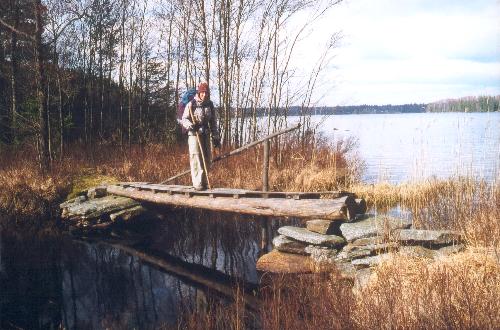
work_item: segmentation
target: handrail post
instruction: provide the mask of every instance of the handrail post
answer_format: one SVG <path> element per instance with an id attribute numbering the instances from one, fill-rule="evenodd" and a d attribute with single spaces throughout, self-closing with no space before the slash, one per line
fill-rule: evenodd
<path id="1" fill-rule="evenodd" d="M 269 191 L 269 166 L 270 146 L 270 140 L 268 139 L 263 143 L 264 145 L 263 160 L 262 181 L 262 191 L 266 192 Z"/>

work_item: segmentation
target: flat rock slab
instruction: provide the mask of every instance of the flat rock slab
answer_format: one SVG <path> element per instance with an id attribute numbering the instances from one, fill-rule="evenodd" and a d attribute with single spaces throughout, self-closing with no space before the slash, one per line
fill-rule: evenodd
<path id="1" fill-rule="evenodd" d="M 113 213 L 139 205 L 139 203 L 129 198 L 110 195 L 102 198 L 91 199 L 78 203 L 72 203 L 64 208 L 63 214 L 64 218 L 71 218 L 90 219 L 99 218 L 101 215 Z"/>
<path id="2" fill-rule="evenodd" d="M 364 269 L 357 270 L 355 274 L 354 289 L 358 291 L 367 286 L 368 282 L 369 283 L 374 271 L 372 268 L 362 268 Z"/>
<path id="3" fill-rule="evenodd" d="M 112 222 L 120 221 L 127 222 L 132 220 L 146 213 L 147 211 L 143 206 L 139 205 L 133 207 L 118 211 L 118 212 L 110 214 L 110 218 Z"/>
<path id="4" fill-rule="evenodd" d="M 273 245 L 278 251 L 282 252 L 299 254 L 304 255 L 310 255 L 306 251 L 307 244 L 293 240 L 283 235 L 279 235 L 273 239 Z"/>
<path id="5" fill-rule="evenodd" d="M 384 235 L 385 233 L 389 233 L 397 229 L 408 228 L 411 226 L 411 221 L 402 219 L 395 218 L 388 216 L 375 216 L 373 215 L 357 221 L 348 223 L 344 223 L 340 226 L 340 230 L 347 241 L 351 242 L 358 239 Z"/>
<path id="6" fill-rule="evenodd" d="M 271 273 L 292 274 L 297 274 L 312 273 L 314 269 L 313 263 L 309 257 L 300 255 L 280 252 L 276 250 L 271 251 L 273 252 L 268 253 L 259 258 L 256 264 L 256 268 L 258 271 Z"/>
<path id="7" fill-rule="evenodd" d="M 286 236 L 298 241 L 307 243 L 315 245 L 330 246 L 337 246 L 345 244 L 345 240 L 341 237 L 333 235 L 324 235 L 312 232 L 304 228 L 300 228 L 291 226 L 285 226 L 278 229 L 278 233 L 282 235 Z"/>
<path id="8" fill-rule="evenodd" d="M 90 200 L 91 199 L 101 198 L 107 195 L 107 187 L 105 186 L 97 186 L 99 187 L 94 187 L 89 189 L 87 192 L 87 196 Z"/>
<path id="9" fill-rule="evenodd" d="M 306 222 L 306 227 L 309 231 L 321 234 L 328 235 L 339 235 L 340 233 L 339 227 L 341 223 L 338 221 L 316 219 L 314 220 L 310 220 Z"/>
<path id="10" fill-rule="evenodd" d="M 352 243 L 347 244 L 342 250 L 344 252 L 349 252 L 361 250 L 366 250 L 375 253 L 391 251 L 397 250 L 399 248 L 399 244 L 396 242 L 389 242 L 381 243 L 375 242 L 377 243 L 372 243 L 364 245 L 359 245 Z"/>
<path id="11" fill-rule="evenodd" d="M 456 243 L 461 241 L 460 234 L 456 232 L 447 230 L 427 230 L 407 229 L 403 229 L 398 232 L 396 237 L 401 243 L 406 244 L 415 245 L 413 244 L 432 245 L 446 245 Z"/>

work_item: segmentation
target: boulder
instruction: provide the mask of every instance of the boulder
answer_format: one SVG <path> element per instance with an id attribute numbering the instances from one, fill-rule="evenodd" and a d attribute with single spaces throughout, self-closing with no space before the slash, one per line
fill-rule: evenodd
<path id="1" fill-rule="evenodd" d="M 427 246 L 444 245 L 449 245 L 455 243 L 462 241 L 461 240 L 460 234 L 456 232 L 448 230 L 428 230 L 406 229 L 402 229 L 397 232 L 396 237 L 401 243 L 411 245 L 423 245 Z"/>
<path id="2" fill-rule="evenodd" d="M 315 245 L 330 246 L 334 247 L 339 246 L 345 244 L 345 240 L 341 237 L 334 235 L 325 235 L 312 232 L 304 228 L 300 228 L 291 226 L 285 226 L 278 229 L 278 233 L 282 235 L 286 236 L 298 241 L 307 243 Z"/>
<path id="3" fill-rule="evenodd" d="M 273 239 L 273 245 L 278 251 L 282 252 L 299 254 L 304 255 L 310 255 L 305 250 L 307 246 L 307 244 L 293 240 L 285 236 L 281 235 L 279 235 Z"/>
<path id="4" fill-rule="evenodd" d="M 257 260 L 256 267 L 258 271 L 271 273 L 292 274 L 297 274 L 312 273 L 314 269 L 313 263 L 309 257 L 300 255 L 280 252 L 276 250 L 269 253 L 264 255 Z"/>
<path id="5" fill-rule="evenodd" d="M 358 239 L 376 236 L 383 236 L 384 234 L 388 234 L 397 229 L 408 228 L 411 226 L 411 221 L 402 219 L 394 218 L 389 216 L 371 215 L 355 222 L 343 223 L 340 227 L 342 234 L 347 241 L 351 242 Z"/>
<path id="6" fill-rule="evenodd" d="M 317 233 L 327 235 L 335 234 L 333 235 L 339 235 L 340 233 L 339 227 L 341 223 L 338 221 L 334 221 L 317 219 L 315 220 L 310 220 L 306 222 L 306 226 L 307 230 Z"/>

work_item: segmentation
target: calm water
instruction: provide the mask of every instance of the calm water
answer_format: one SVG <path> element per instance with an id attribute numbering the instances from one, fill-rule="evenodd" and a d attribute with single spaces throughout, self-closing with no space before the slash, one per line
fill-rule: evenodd
<path id="1" fill-rule="evenodd" d="M 38 231 L 33 233 L 0 231 L 0 329 L 55 329 L 61 325 L 69 329 L 153 329 L 173 326 L 181 316 L 202 310 L 214 302 L 227 305 L 238 286 L 244 290 L 246 296 L 256 300 L 252 293 L 256 289 L 259 278 L 255 268 L 256 259 L 267 250 L 260 250 L 261 222 L 265 218 L 213 212 L 166 208 L 158 211 L 163 215 L 162 219 L 145 219 L 138 224 L 116 229 L 110 233 L 89 236 L 84 240 L 74 239 L 68 235 L 44 235 Z M 266 227 L 269 232 L 276 233 L 277 228 L 285 224 L 294 224 L 292 220 L 272 220 Z M 254 302 L 249 308 L 259 308 Z"/>
<path id="2" fill-rule="evenodd" d="M 344 137 L 353 137 L 359 140 L 359 155 L 366 165 L 364 180 L 370 182 L 386 180 L 394 183 L 433 176 L 443 178 L 455 175 L 472 175 L 492 180 L 499 177 L 500 169 L 500 112 L 494 113 L 426 113 L 404 114 L 344 115 L 324 117 L 315 115 L 312 120 L 316 123 L 323 122 L 319 129 L 328 137 L 335 140 Z"/>

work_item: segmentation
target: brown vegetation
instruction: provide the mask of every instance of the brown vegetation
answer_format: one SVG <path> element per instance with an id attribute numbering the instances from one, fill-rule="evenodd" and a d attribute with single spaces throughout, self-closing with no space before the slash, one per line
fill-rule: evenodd
<path id="1" fill-rule="evenodd" d="M 433 261 L 416 258 L 396 256 L 378 267 L 365 286 L 353 289 L 351 283 L 342 278 L 334 271 L 329 275 L 311 275 L 296 277 L 279 277 L 263 281 L 269 284 L 261 288 L 260 293 L 264 301 L 259 312 L 260 320 L 259 328 L 268 329 L 425 329 L 495 329 L 500 322 L 500 265 L 497 257 L 471 251 Z M 238 328 L 255 326 L 251 311 L 245 309 L 240 300 L 222 308 L 196 311 L 178 324 L 178 328 L 200 329 L 200 325 L 208 325 L 203 329 Z"/>
<path id="2" fill-rule="evenodd" d="M 0 169 L 0 214 L 12 218 L 21 219 L 34 218 L 46 218 L 53 215 L 52 209 L 72 191 L 82 190 L 103 182 L 118 181 L 137 181 L 160 182 L 189 167 L 187 145 L 171 146 L 152 144 L 145 146 L 134 146 L 130 148 L 124 148 L 102 145 L 90 151 L 76 145 L 70 148 L 71 153 L 61 161 L 53 161 L 51 173 L 45 176 L 41 175 L 36 160 L 36 154 L 30 147 L 16 153 L 3 151 L 0 155 L 2 162 Z M 284 147 L 272 150 L 270 166 L 270 181 L 272 190 L 323 190 L 334 189 L 347 180 L 345 168 L 349 167 L 346 155 L 352 150 L 353 144 L 348 144 L 349 148 L 342 141 L 335 146 L 312 140 L 307 143 L 299 143 L 294 139 L 281 140 Z M 258 147 L 215 164 L 210 171 L 210 181 L 214 187 L 228 187 L 252 189 L 261 189 L 262 157 L 262 147 Z M 190 185 L 190 175 L 171 183 Z"/>
<path id="3" fill-rule="evenodd" d="M 440 180 L 434 178 L 417 182 L 408 182 L 396 185 L 383 182 L 372 185 L 354 185 L 349 188 L 359 196 L 365 198 L 370 206 L 379 210 L 385 210 L 398 205 L 411 212 L 415 226 L 427 229 L 450 229 L 459 230 L 465 237 L 469 245 L 500 247 L 500 186 L 498 182 L 490 182 L 470 177 L 458 177 Z"/>

